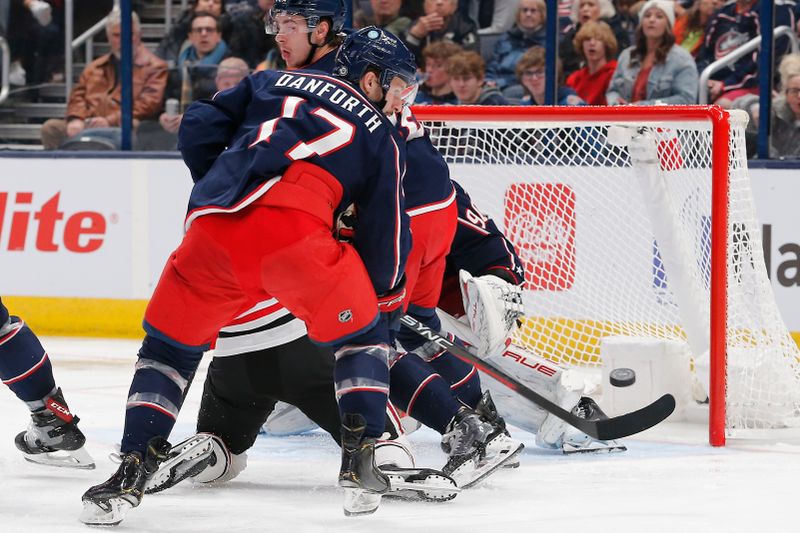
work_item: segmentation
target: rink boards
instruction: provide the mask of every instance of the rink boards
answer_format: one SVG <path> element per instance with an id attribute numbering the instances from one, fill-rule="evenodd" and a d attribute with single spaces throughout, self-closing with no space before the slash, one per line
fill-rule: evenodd
<path id="1" fill-rule="evenodd" d="M 182 162 L 175 158 L 151 159 L 103 158 L 39 158 L 0 156 L 0 294 L 16 314 L 24 315 L 31 324 L 45 334 L 140 337 L 142 314 L 166 259 L 182 237 L 182 224 L 192 180 Z M 750 169 L 751 176 L 771 282 L 784 319 L 792 332 L 800 332 L 800 217 L 796 213 L 796 200 L 800 195 L 800 181 L 795 170 Z M 475 202 L 502 226 L 503 216 L 476 196 Z M 462 184 L 470 191 L 470 177 L 462 176 Z"/>

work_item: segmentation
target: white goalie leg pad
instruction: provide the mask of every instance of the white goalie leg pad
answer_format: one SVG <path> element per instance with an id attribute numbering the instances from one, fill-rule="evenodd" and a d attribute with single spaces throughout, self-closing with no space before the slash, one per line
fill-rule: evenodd
<path id="1" fill-rule="evenodd" d="M 283 402 L 277 402 L 273 410 L 262 427 L 262 429 L 266 434 L 274 436 L 285 436 L 302 434 L 312 430 L 318 427 L 315 423 L 308 418 L 300 409 L 290 404 Z"/>
<path id="2" fill-rule="evenodd" d="M 377 467 L 392 466 L 399 468 L 415 468 L 415 460 L 409 440 L 404 434 L 394 439 L 378 440 L 375 446 L 375 463 Z M 383 435 L 388 437 L 388 434 Z"/>
<path id="3" fill-rule="evenodd" d="M 469 324 L 477 340 L 476 350 L 483 357 L 491 357 L 501 354 L 510 342 L 510 338 L 516 330 L 518 318 L 524 313 L 521 288 L 492 275 L 474 277 L 464 270 L 460 270 L 459 276 L 465 313 Z"/>
<path id="4" fill-rule="evenodd" d="M 539 447 L 554 449 L 561 449 L 565 439 L 575 433 L 583 434 L 554 415 L 549 412 L 536 433 L 536 443 Z M 564 371 L 559 380 L 559 388 L 553 401 L 566 410 L 572 410 L 580 399 L 584 389 L 582 380 L 572 379 L 570 371 Z"/>
<path id="5" fill-rule="evenodd" d="M 234 478 L 243 470 L 246 465 L 246 453 L 243 459 L 244 466 L 241 465 L 242 459 L 237 460 L 239 463 L 237 471 L 232 472 L 234 463 L 233 455 L 229 451 L 223 441 L 217 437 L 212 435 L 211 440 L 212 445 L 211 454 L 213 457 L 211 464 L 196 475 L 190 478 L 193 482 L 202 483 L 223 482 Z"/>

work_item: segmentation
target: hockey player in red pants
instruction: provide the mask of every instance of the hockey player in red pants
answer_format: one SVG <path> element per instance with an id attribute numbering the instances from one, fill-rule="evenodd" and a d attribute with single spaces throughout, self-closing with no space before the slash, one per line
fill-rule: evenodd
<path id="1" fill-rule="evenodd" d="M 25 460 L 46 465 L 90 469 L 96 466 L 84 447 L 85 437 L 77 426 L 79 419 L 70 412 L 61 390 L 55 383 L 50 359 L 34 333 L 18 316 L 11 316 L 0 298 L 0 378 L 31 411 L 31 421 L 27 430 L 17 434 L 14 445 L 25 454 Z"/>
<path id="2" fill-rule="evenodd" d="M 347 37 L 351 60 L 337 77 L 284 71 L 257 73 L 211 100 L 195 102 L 185 113 L 179 134 L 179 147 L 195 182 L 190 198 L 184 240 L 170 258 L 144 316 L 145 336 L 128 398 L 120 469 L 107 481 L 90 489 L 83 495 L 84 511 L 80 519 L 88 524 L 114 524 L 141 501 L 147 475 L 153 472 L 172 428 L 190 378 L 220 328 L 267 296 L 273 296 L 307 324 L 310 339 L 333 347 L 336 359 L 334 378 L 342 422 L 342 463 L 338 483 L 345 488 L 345 513 L 349 512 L 348 499 L 384 493 L 389 481 L 374 465 L 374 445 L 384 428 L 393 328 L 405 294 L 403 273 L 410 242 L 401 182 L 405 164 L 405 146 L 384 114 L 402 108 L 401 94 L 416 77 L 413 57 L 398 38 L 372 27 Z M 367 223 L 350 245 L 333 239 L 334 216 L 353 202 Z"/>
<path id="3" fill-rule="evenodd" d="M 205 386 L 197 427 L 199 434 L 175 445 L 169 459 L 150 483 L 153 490 L 162 490 L 187 477 L 204 482 L 234 478 L 244 467 L 247 450 L 255 440 L 258 431 L 277 400 L 289 401 L 329 432 L 339 423 L 330 415 L 336 412 L 324 398 L 326 357 L 301 339 L 305 329 L 275 301 L 266 301 L 247 311 L 220 332 Z M 442 363 L 447 381 L 417 355 L 401 353 L 391 360 L 391 400 L 443 434 L 443 445 L 449 453 L 444 471 L 454 477 L 461 486 L 470 486 L 497 468 L 522 448 L 520 443 L 510 440 L 488 397 L 482 397 L 477 371 L 448 354 L 439 354 L 435 364 Z M 429 320 L 438 298 L 446 259 L 456 226 L 456 201 L 446 164 L 407 110 L 396 120 L 409 149 L 408 166 L 404 187 L 415 240 L 406 268 L 412 314 L 421 312 Z M 274 33 L 288 67 L 332 72 L 345 7 L 341 0 L 278 0 L 267 18 L 268 32 Z M 358 212 L 339 217 L 341 226 L 360 217 Z M 386 442 L 379 450 L 396 450 L 401 446 Z M 303 365 L 304 372 L 292 370 L 293 362 Z M 264 376 L 244 383 L 243 376 Z M 397 464 L 397 455 L 384 459 Z M 281 375 L 285 382 L 266 377 Z M 461 403 L 464 398 L 471 400 L 468 408 Z M 410 459 L 402 466 L 414 466 Z M 423 480 L 416 476 L 417 488 Z M 395 468 L 392 480 L 399 476 Z M 282 31 L 290 25 L 293 31 Z"/>

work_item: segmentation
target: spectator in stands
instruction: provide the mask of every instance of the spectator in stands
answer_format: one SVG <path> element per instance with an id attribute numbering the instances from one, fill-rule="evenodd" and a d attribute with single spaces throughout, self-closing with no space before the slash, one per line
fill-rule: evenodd
<path id="1" fill-rule="evenodd" d="M 780 80 L 780 93 L 772 99 L 771 114 L 771 127 L 769 151 L 769 157 L 800 158 L 800 54 L 788 54 L 782 58 L 779 68 Z M 747 110 L 751 116 L 746 133 L 748 144 L 748 155 L 751 147 L 755 154 L 759 120 L 759 95 L 745 95 L 734 101 L 732 107 Z"/>
<path id="2" fill-rule="evenodd" d="M 411 19 L 411 20 L 415 20 L 423 15 L 424 15 L 424 0 L 403 0 L 401 9 L 400 14 Z"/>
<path id="3" fill-rule="evenodd" d="M 759 36 L 759 16 L 760 0 L 735 0 L 727 3 L 712 16 L 707 28 L 704 42 L 697 56 L 697 66 L 700 73 L 713 62 L 724 57 L 751 39 Z M 709 100 L 723 107 L 730 107 L 733 100 L 746 94 L 758 94 L 758 66 L 755 54 L 747 54 L 732 65 L 713 74 L 708 82 Z M 774 27 L 786 25 L 796 29 L 796 5 L 792 2 L 774 2 Z M 789 50 L 789 39 L 784 37 L 775 41 L 775 57 L 779 58 Z"/>
<path id="4" fill-rule="evenodd" d="M 517 17 L 517 6 L 518 0 L 459 0 L 459 11 L 466 17 L 476 22 L 478 26 L 478 34 L 493 34 L 504 33 L 512 27 Z"/>
<path id="5" fill-rule="evenodd" d="M 546 5 L 544 0 L 520 0 L 515 25 L 495 44 L 493 56 L 488 65 L 487 72 L 487 78 L 494 83 L 501 91 L 517 83 L 515 69 L 518 61 L 525 51 L 533 46 L 544 46 L 546 30 L 544 25 L 546 18 Z"/>
<path id="6" fill-rule="evenodd" d="M 617 14 L 611 0 L 575 0 L 572 5 L 572 11 L 571 16 L 572 24 L 565 29 L 560 38 L 559 53 L 563 66 L 565 74 L 568 75 L 580 68 L 580 58 L 574 47 L 574 38 L 582 25 L 590 21 L 602 21 L 607 23 L 614 33 L 619 48 L 625 48 L 631 43 L 627 31 L 623 28 L 620 18 Z"/>
<path id="7" fill-rule="evenodd" d="M 140 126 L 136 149 L 144 151 L 160 151 L 175 150 L 177 146 L 177 135 L 183 116 L 183 108 L 179 105 L 177 109 L 168 109 L 161 113 L 157 122 L 151 121 L 145 122 Z M 249 74 L 249 67 L 243 59 L 236 57 L 229 57 L 219 62 L 214 80 L 215 84 L 215 92 L 226 90 L 235 86 Z"/>
<path id="8" fill-rule="evenodd" d="M 459 45 L 448 41 L 438 41 L 427 46 L 422 54 L 422 58 L 424 66 L 424 80 L 419 89 L 415 103 L 420 104 L 453 104 L 457 101 L 451 87 L 449 76 L 447 72 L 447 61 L 450 57 L 463 51 Z"/>
<path id="9" fill-rule="evenodd" d="M 523 105 L 545 105 L 545 51 L 544 47 L 535 46 L 528 50 L 520 59 L 516 68 L 517 76 L 525 90 L 525 94 L 519 103 Z M 558 83 L 555 105 L 581 105 L 586 104 L 575 92 L 572 88 L 564 86 Z M 561 62 L 557 59 L 557 80 L 561 80 L 562 75 Z"/>
<path id="10" fill-rule="evenodd" d="M 217 66 L 225 58 L 232 55 L 222 37 L 219 19 L 210 13 L 201 11 L 193 13 L 190 23 L 189 45 L 183 48 L 177 62 L 177 68 L 171 69 L 166 92 L 168 98 L 179 98 L 181 102 L 181 108 L 185 108 L 193 101 L 205 98 L 210 98 L 216 92 L 215 81 Z"/>
<path id="11" fill-rule="evenodd" d="M 424 5 L 425 14 L 414 21 L 402 38 L 417 58 L 418 65 L 422 67 L 422 50 L 431 43 L 443 40 L 452 41 L 467 50 L 479 52 L 479 41 L 476 23 L 456 11 L 458 0 L 425 0 Z"/>
<path id="12" fill-rule="evenodd" d="M 244 58 L 252 68 L 264 58 L 270 47 L 270 42 L 264 32 L 263 23 L 263 10 L 248 10 L 236 9 L 233 16 L 225 12 L 226 4 L 225 0 L 190 0 L 189 6 L 172 26 L 168 34 L 161 40 L 155 54 L 167 61 L 171 67 L 177 64 L 181 53 L 190 43 L 190 28 L 193 15 L 198 12 L 206 12 L 218 18 L 222 38 L 233 55 Z M 260 6 L 267 4 L 259 1 Z"/>
<path id="13" fill-rule="evenodd" d="M 66 112 L 66 120 L 50 119 L 43 124 L 41 132 L 44 149 L 57 149 L 66 139 L 87 132 L 83 130 L 113 128 L 113 131 L 98 132 L 98 135 L 117 140 L 119 136 L 121 90 L 118 71 L 121 43 L 121 13 L 115 9 L 108 17 L 106 25 L 106 35 L 112 51 L 92 61 L 83 71 L 78 82 L 71 91 Z M 133 109 L 134 127 L 139 121 L 154 117 L 161 106 L 167 80 L 167 65 L 144 46 L 140 39 L 141 34 L 138 16 L 132 12 L 133 44 L 134 55 L 133 64 Z"/>
<path id="14" fill-rule="evenodd" d="M 673 32 L 676 39 L 676 43 L 684 48 L 692 54 L 692 56 L 697 56 L 703 43 L 706 28 L 715 10 L 714 5 L 714 0 L 699 0 L 682 16 L 676 19 L 675 27 Z"/>
<path id="15" fill-rule="evenodd" d="M 607 105 L 606 93 L 617 65 L 616 57 L 618 49 L 616 39 L 610 28 L 606 23 L 589 21 L 581 27 L 574 38 L 574 46 L 585 65 L 583 68 L 571 74 L 566 81 L 567 86 L 572 87 L 581 98 L 591 105 Z"/>
<path id="16" fill-rule="evenodd" d="M 371 15 L 364 10 L 355 11 L 354 20 L 354 25 L 357 29 L 372 25 L 377 26 L 399 37 L 407 31 L 411 25 L 411 19 L 400 15 L 400 11 L 402 4 L 402 0 L 370 0 L 370 4 L 372 12 Z"/>
<path id="17" fill-rule="evenodd" d="M 446 69 L 450 80 L 450 85 L 456 97 L 457 105 L 508 105 L 507 101 L 496 87 L 485 83 L 485 64 L 480 54 L 468 51 L 451 56 L 448 60 Z"/>
<path id="18" fill-rule="evenodd" d="M 244 78 L 249 75 L 250 70 L 247 64 L 243 59 L 236 57 L 229 57 L 220 62 L 218 67 L 215 79 L 216 91 L 223 91 L 236 86 Z"/>
<path id="19" fill-rule="evenodd" d="M 14 85 L 33 85 L 50 82 L 56 72 L 63 68 L 63 40 L 60 36 L 60 30 L 53 21 L 52 6 L 43 0 L 10 0 L 7 9 L 7 20 L 4 35 L 8 42 L 11 55 L 9 73 L 9 82 Z"/>
<path id="20" fill-rule="evenodd" d="M 774 99 L 772 103 L 772 126 L 770 156 L 800 158 L 800 54 L 788 54 L 782 59 L 779 69 L 781 84 L 781 95 Z"/>
<path id="21" fill-rule="evenodd" d="M 672 29 L 675 19 L 673 0 L 648 0 L 643 6 L 640 16 L 640 24 L 637 29 L 635 45 L 623 51 L 620 56 L 606 96 L 609 104 L 614 105 L 633 103 L 644 105 L 651 105 L 655 103 L 678 104 L 692 104 L 697 102 L 698 76 L 693 57 L 683 48 L 676 45 Z"/>

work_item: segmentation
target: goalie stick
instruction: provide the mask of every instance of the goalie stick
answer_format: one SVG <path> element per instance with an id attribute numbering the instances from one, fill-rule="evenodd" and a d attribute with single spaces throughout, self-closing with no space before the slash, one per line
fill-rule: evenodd
<path id="1" fill-rule="evenodd" d="M 619 416 L 598 420 L 586 420 L 564 409 L 532 390 L 516 379 L 495 366 L 489 361 L 484 361 L 465 348 L 451 341 L 440 333 L 424 325 L 413 317 L 406 315 L 401 318 L 401 323 L 422 337 L 437 344 L 442 348 L 471 364 L 480 370 L 503 384 L 523 397 L 595 439 L 605 441 L 617 439 L 638 433 L 656 425 L 671 415 L 676 406 L 674 396 L 666 394 L 654 402 L 636 411 Z"/>

